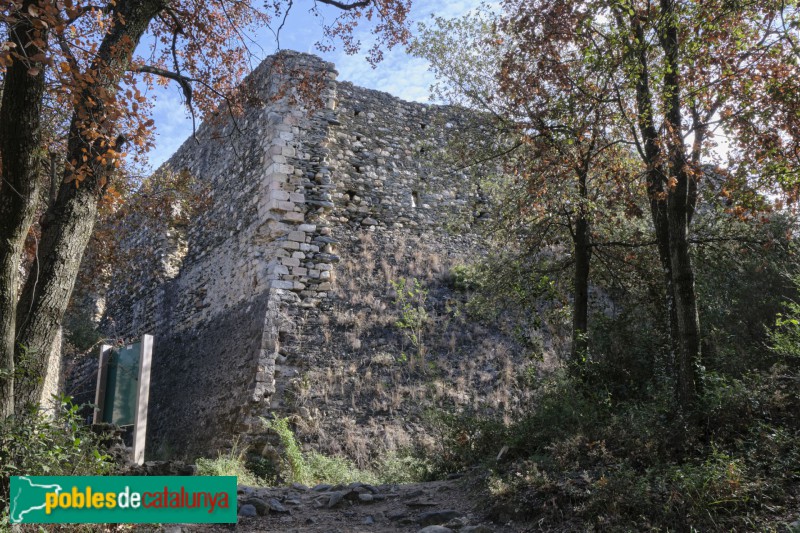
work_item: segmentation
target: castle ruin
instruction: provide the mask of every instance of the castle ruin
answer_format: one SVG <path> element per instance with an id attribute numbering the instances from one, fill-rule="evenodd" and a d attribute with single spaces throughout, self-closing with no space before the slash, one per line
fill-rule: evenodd
<path id="1" fill-rule="evenodd" d="M 228 446 L 235 435 L 244 435 L 258 446 L 265 415 L 298 413 L 321 433 L 327 419 L 359 425 L 371 420 L 373 434 L 383 432 L 397 405 L 387 390 L 399 376 L 391 351 L 393 319 L 384 320 L 392 281 L 406 273 L 432 278 L 443 273 L 443 265 L 459 261 L 479 248 L 470 226 L 478 221 L 480 197 L 467 178 L 431 157 L 444 149 L 449 134 L 461 127 L 462 114 L 450 107 L 405 102 L 387 94 L 337 81 L 333 65 L 310 55 L 285 51 L 264 61 L 245 81 L 261 98 L 238 118 L 222 124 L 201 126 L 166 164 L 174 170 L 187 171 L 210 188 L 210 203 L 187 228 L 161 228 L 161 236 L 142 232 L 139 243 L 165 243 L 161 272 L 146 270 L 111 286 L 104 298 L 117 335 L 129 339 L 146 332 L 155 335 L 147 447 L 149 457 L 195 457 Z M 322 107 L 310 113 L 292 99 L 293 85 L 312 75 L 322 80 Z M 362 377 L 367 371 L 378 392 L 367 398 L 359 397 L 361 386 L 334 385 L 339 373 L 345 382 L 347 371 Z M 381 278 L 372 289 L 359 281 L 374 275 Z M 339 338 L 331 339 L 329 330 L 338 323 Z M 319 382 L 327 380 L 330 390 L 319 391 Z M 406 271 L 410 260 L 417 272 Z M 465 394 L 457 387 L 448 394 Z"/>

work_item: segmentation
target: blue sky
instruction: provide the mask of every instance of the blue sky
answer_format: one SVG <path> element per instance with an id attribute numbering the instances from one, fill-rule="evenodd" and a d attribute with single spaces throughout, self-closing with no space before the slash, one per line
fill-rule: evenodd
<path id="1" fill-rule="evenodd" d="M 314 44 L 322 38 L 321 20 L 308 12 L 312 5 L 312 0 L 297 0 L 280 35 L 280 48 L 317 54 L 336 65 L 340 80 L 350 81 L 358 85 L 387 92 L 406 100 L 425 102 L 429 100 L 429 87 L 434 82 L 426 61 L 409 56 L 401 47 L 385 53 L 384 61 L 373 69 L 366 60 L 364 54 L 349 56 L 340 50 L 324 53 L 317 51 Z M 191 133 L 191 122 L 182 104 L 179 88 L 171 83 L 169 87 L 155 91 L 154 117 L 157 132 L 156 145 L 149 155 L 150 166 L 154 169 L 170 157 Z M 426 20 L 435 15 L 450 18 L 458 17 L 478 6 L 481 0 L 415 0 L 412 9 L 412 32 L 416 27 L 416 22 Z M 264 30 L 254 37 L 258 44 L 250 47 L 260 60 L 277 51 L 277 44 L 271 32 Z M 367 50 L 372 42 L 368 27 L 358 29 L 357 36 Z M 336 10 L 320 9 L 324 14 L 333 17 Z"/>

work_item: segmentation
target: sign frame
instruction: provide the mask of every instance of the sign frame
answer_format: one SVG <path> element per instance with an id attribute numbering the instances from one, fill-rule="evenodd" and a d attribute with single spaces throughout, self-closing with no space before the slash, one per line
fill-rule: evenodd
<path id="1" fill-rule="evenodd" d="M 135 464 L 141 465 L 144 461 L 147 425 L 147 418 L 152 360 L 153 336 L 149 334 L 142 335 L 138 371 L 138 383 L 134 416 L 133 433 L 133 455 L 132 459 Z M 95 408 L 92 423 L 97 424 L 103 421 L 106 406 L 105 399 L 108 376 L 108 368 L 114 346 L 103 344 L 100 348 L 98 375 L 95 398 Z"/>

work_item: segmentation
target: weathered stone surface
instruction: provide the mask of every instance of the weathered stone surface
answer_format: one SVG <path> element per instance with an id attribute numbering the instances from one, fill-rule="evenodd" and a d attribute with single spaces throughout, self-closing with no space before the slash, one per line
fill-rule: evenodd
<path id="1" fill-rule="evenodd" d="M 258 516 L 257 510 L 253 505 L 249 504 L 244 504 L 239 508 L 238 513 L 240 516 L 249 517 L 253 517 Z"/>
<path id="2" fill-rule="evenodd" d="M 264 500 L 260 498 L 256 497 L 251 497 L 242 501 L 242 505 L 249 505 L 253 506 L 256 510 L 258 515 L 262 516 L 268 514 L 271 509 L 270 505 Z"/>
<path id="3" fill-rule="evenodd" d="M 349 493 L 349 491 L 337 491 L 331 493 L 327 505 L 328 508 L 333 508 L 340 504 L 345 498 Z"/>
<path id="4" fill-rule="evenodd" d="M 419 530 L 418 533 L 453 533 L 454 530 L 443 526 L 437 525 L 431 525 Z"/>
<path id="5" fill-rule="evenodd" d="M 271 512 L 281 514 L 287 514 L 291 512 L 284 506 L 275 498 L 271 498 L 268 502 L 269 507 Z"/>
<path id="6" fill-rule="evenodd" d="M 156 247 L 157 263 L 130 264 L 132 271 L 116 276 L 105 292 L 107 330 L 115 338 L 135 339 L 145 332 L 155 335 L 147 448 L 148 457 L 211 456 L 238 435 L 266 450 L 262 418 L 275 408 L 289 413 L 303 409 L 317 420 L 332 421 L 343 413 L 337 403 L 328 417 L 324 405 L 296 405 L 292 388 L 311 363 L 331 360 L 317 353 L 324 340 L 317 320 L 349 305 L 342 297 L 342 257 L 365 235 L 377 235 L 386 242 L 399 243 L 410 235 L 428 241 L 444 255 L 470 251 L 470 237 L 455 239 L 444 230 L 454 216 L 467 234 L 477 194 L 468 178 L 421 156 L 422 150 L 438 150 L 447 144 L 447 133 L 462 112 L 452 108 L 404 102 L 389 95 L 336 81 L 334 66 L 306 53 L 282 52 L 261 64 L 246 80 L 265 103 L 246 110 L 236 123 L 205 125 L 166 164 L 174 170 L 186 170 L 210 190 L 210 206 L 186 227 L 162 228 L 143 227 L 134 245 Z M 307 70 L 325 73 L 322 93 L 328 107 L 310 113 L 284 98 L 270 98 L 297 79 L 289 79 L 287 73 Z M 367 276 L 382 268 L 389 272 L 396 263 L 397 250 L 385 249 L 357 274 Z M 361 340 L 341 338 L 330 341 L 344 353 L 357 350 Z M 71 378 L 78 383 L 97 369 L 86 363 Z M 279 354 L 285 371 L 275 374 Z M 80 401 L 94 401 L 92 389 Z"/>

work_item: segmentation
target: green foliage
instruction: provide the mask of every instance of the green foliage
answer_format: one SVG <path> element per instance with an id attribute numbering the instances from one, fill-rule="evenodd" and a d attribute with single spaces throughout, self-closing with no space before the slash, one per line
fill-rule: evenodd
<path id="1" fill-rule="evenodd" d="M 32 407 L 22 415 L 14 415 L 0 421 L 0 472 L 2 476 L 0 488 L 0 509 L 6 508 L 8 501 L 8 485 L 10 476 L 21 475 L 100 475 L 109 474 L 116 467 L 106 452 L 101 437 L 83 424 L 80 414 L 80 406 L 74 405 L 68 397 L 59 397 L 53 414 L 45 412 L 39 407 Z"/>
<path id="2" fill-rule="evenodd" d="M 779 313 L 776 315 L 775 328 L 770 334 L 771 348 L 779 354 L 794 357 L 800 357 L 800 305 L 794 302 L 787 302 L 785 306 L 785 313 Z"/>
<path id="3" fill-rule="evenodd" d="M 197 458 L 196 463 L 197 471 L 198 475 L 207 476 L 237 476 L 237 483 L 253 486 L 259 486 L 266 485 L 265 479 L 259 477 L 250 469 L 246 463 L 246 449 L 240 447 L 238 441 L 235 441 L 229 452 L 221 453 L 214 459 L 204 458 Z"/>
<path id="4" fill-rule="evenodd" d="M 776 314 L 774 328 L 770 329 L 767 334 L 771 350 L 780 356 L 800 359 L 800 304 L 792 300 L 786 300 L 783 304 L 783 308 L 782 312 Z M 800 289 L 800 275 L 793 280 L 796 288 Z"/>
<path id="5" fill-rule="evenodd" d="M 278 470 L 282 479 L 287 482 L 309 483 L 312 476 L 310 469 L 289 425 L 289 418 L 279 418 L 272 421 L 264 421 L 268 428 L 274 431 L 278 435 L 283 452 L 282 456 L 283 464 Z"/>
<path id="6" fill-rule="evenodd" d="M 603 390 L 617 400 L 643 399 L 647 397 L 651 388 L 668 383 L 666 364 L 669 342 L 666 334 L 641 306 L 631 300 L 625 300 L 626 308 L 614 316 L 595 314 L 590 321 L 589 334 L 589 343 L 590 349 L 585 361 L 572 363 L 581 365 L 580 372 L 575 374 L 582 376 L 585 387 L 596 390 Z"/>
<path id="7" fill-rule="evenodd" d="M 382 459 L 379 466 L 376 470 L 378 476 L 378 480 L 382 483 L 412 483 L 426 480 L 432 478 L 432 466 L 430 461 L 426 458 L 422 458 L 417 455 L 410 452 L 402 453 L 392 452 Z"/>
<path id="8" fill-rule="evenodd" d="M 481 274 L 477 265 L 473 264 L 463 265 L 463 264 L 452 267 L 449 274 L 450 278 L 450 283 L 454 289 L 463 291 L 480 289 L 484 284 Z"/>
<path id="9" fill-rule="evenodd" d="M 308 465 L 309 477 L 300 482 L 308 484 L 324 483 L 335 484 L 346 484 L 357 482 L 374 484 L 379 482 L 375 473 L 357 468 L 352 462 L 344 458 L 338 457 L 330 457 L 312 451 L 305 455 L 305 459 Z"/>
<path id="10" fill-rule="evenodd" d="M 439 472 L 459 471 L 480 461 L 494 470 L 488 486 L 499 503 L 521 511 L 520 519 L 536 520 L 541 526 L 562 524 L 566 517 L 580 521 L 573 529 L 632 530 L 762 530 L 771 527 L 769 515 L 791 512 L 800 471 L 800 393 L 796 386 L 800 372 L 781 365 L 767 373 L 753 372 L 739 379 L 710 372 L 706 376 L 697 425 L 675 414 L 670 386 L 651 391 L 647 400 L 616 401 L 604 391 L 593 392 L 571 378 L 550 379 L 541 388 L 532 411 L 509 424 L 476 415 L 438 415 L 427 420 L 433 432 L 441 435 L 441 449 L 434 466 Z"/>
<path id="11" fill-rule="evenodd" d="M 423 359 L 426 351 L 423 341 L 423 335 L 429 320 L 429 315 L 426 307 L 428 295 L 428 291 L 417 278 L 408 279 L 402 278 L 391 282 L 396 293 L 395 302 L 400 311 L 400 318 L 395 322 L 395 326 L 399 328 L 415 349 L 418 358 Z"/>
<path id="12" fill-rule="evenodd" d="M 792 331 L 791 316 L 794 312 L 783 303 L 796 300 L 798 291 L 793 279 L 797 278 L 799 265 L 796 247 L 786 236 L 793 233 L 793 222 L 785 217 L 774 215 L 765 223 L 746 224 L 727 220 L 718 215 L 715 223 L 726 222 L 725 231 L 715 230 L 723 242 L 696 246 L 695 263 L 697 267 L 697 290 L 704 333 L 703 352 L 704 363 L 707 369 L 739 377 L 754 369 L 768 370 L 779 358 L 790 354 L 774 350 L 770 353 L 763 349 L 765 344 L 776 345 L 784 341 L 784 348 L 792 349 L 790 338 Z M 778 337 L 771 341 L 768 335 L 778 313 L 790 322 L 780 324 L 777 330 Z M 712 229 L 702 228 L 702 234 L 714 236 Z"/>
<path id="13" fill-rule="evenodd" d="M 302 452 L 290 427 L 288 418 L 280 418 L 272 421 L 265 421 L 266 425 L 278 435 L 282 449 L 281 462 L 277 469 L 279 481 L 286 483 L 296 482 L 311 486 L 319 483 L 346 484 L 357 482 L 374 484 L 385 483 L 405 483 L 419 481 L 429 476 L 429 466 L 427 461 L 408 455 L 389 454 L 371 470 L 360 469 L 346 458 L 326 456 L 313 451 L 305 453 Z"/>

